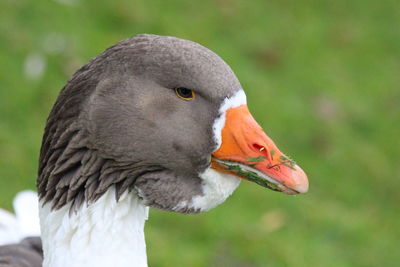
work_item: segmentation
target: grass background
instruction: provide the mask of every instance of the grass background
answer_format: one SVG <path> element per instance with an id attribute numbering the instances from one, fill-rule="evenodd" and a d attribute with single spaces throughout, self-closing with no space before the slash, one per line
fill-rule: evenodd
<path id="1" fill-rule="evenodd" d="M 309 175 L 310 191 L 305 195 L 292 197 L 266 190 L 254 184 L 244 182 L 231 198 L 219 207 L 205 214 L 187 216 L 152 210 L 146 227 L 149 261 L 150 266 L 398 266 L 400 259 L 398 245 L 400 234 L 399 195 L 400 165 L 400 8 L 397 0 L 334 0 L 302 0 L 252 0 L 185 1 L 79 0 L 1 0 L 0 5 L 0 206 L 10 209 L 13 196 L 20 190 L 34 188 L 41 137 L 47 115 L 58 93 L 70 75 L 81 65 L 117 41 L 139 33 L 171 35 L 199 42 L 219 54 L 235 71 L 247 93 L 249 106 L 254 116 L 282 150 L 292 156 Z"/>

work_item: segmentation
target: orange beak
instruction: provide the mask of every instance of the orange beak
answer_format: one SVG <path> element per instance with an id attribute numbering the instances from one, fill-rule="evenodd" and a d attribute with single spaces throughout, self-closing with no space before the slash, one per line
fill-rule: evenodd
<path id="1" fill-rule="evenodd" d="M 212 167 L 218 171 L 235 175 L 241 178 L 255 182 L 260 185 L 278 191 L 288 194 L 306 193 L 308 190 L 308 180 L 306 175 L 302 169 L 291 159 L 283 154 L 276 146 L 272 140 L 267 136 L 249 112 L 247 105 L 243 105 L 226 110 L 226 118 L 225 125 L 222 131 L 222 143 L 219 149 L 212 154 Z"/>

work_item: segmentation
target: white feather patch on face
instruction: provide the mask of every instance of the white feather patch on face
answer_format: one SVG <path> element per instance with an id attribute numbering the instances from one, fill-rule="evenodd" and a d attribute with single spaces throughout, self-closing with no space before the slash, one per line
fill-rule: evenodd
<path id="1" fill-rule="evenodd" d="M 230 97 L 225 98 L 225 99 L 222 103 L 219 109 L 219 115 L 215 121 L 214 120 L 213 129 L 213 136 L 215 141 L 217 145 L 216 149 L 214 151 L 218 150 L 222 143 L 222 130 L 225 125 L 226 113 L 227 110 L 231 108 L 238 107 L 238 106 L 247 104 L 246 96 L 244 91 L 241 88 L 240 90 Z"/>
<path id="2" fill-rule="evenodd" d="M 189 201 L 183 201 L 176 206 L 173 210 L 179 211 L 180 210 L 186 208 L 197 210 L 202 212 L 207 211 L 215 207 L 225 201 L 234 191 L 239 185 L 241 180 L 238 178 L 229 174 L 221 173 L 211 168 L 208 168 L 198 176 L 202 179 L 202 187 L 203 195 L 199 195 L 194 197 Z"/>
<path id="3" fill-rule="evenodd" d="M 209 167 L 202 173 L 198 175 L 202 180 L 202 187 L 203 195 L 195 196 L 189 201 L 183 201 L 176 206 L 174 210 L 178 211 L 182 209 L 189 208 L 201 211 L 207 211 L 215 207 L 225 201 L 234 191 L 240 183 L 240 179 L 232 175 L 219 172 Z M 217 145 L 214 151 L 218 150 L 222 143 L 222 130 L 225 126 L 226 112 L 228 109 L 247 104 L 245 92 L 241 89 L 231 96 L 226 98 L 222 103 L 219 109 L 219 115 L 213 123 L 213 137 Z"/>

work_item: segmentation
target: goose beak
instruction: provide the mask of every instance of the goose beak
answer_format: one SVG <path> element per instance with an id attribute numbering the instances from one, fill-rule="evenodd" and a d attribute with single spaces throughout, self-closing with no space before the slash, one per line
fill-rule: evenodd
<path id="1" fill-rule="evenodd" d="M 222 143 L 218 150 L 212 153 L 212 167 L 218 171 L 235 175 L 239 177 L 256 183 L 270 189 L 288 194 L 293 194 L 306 193 L 308 190 L 308 180 L 306 175 L 302 169 L 290 158 L 282 153 L 273 142 L 265 133 L 252 116 L 249 111 L 247 105 L 242 105 L 237 107 L 228 109 L 226 113 L 226 119 L 224 128 L 222 130 Z"/>

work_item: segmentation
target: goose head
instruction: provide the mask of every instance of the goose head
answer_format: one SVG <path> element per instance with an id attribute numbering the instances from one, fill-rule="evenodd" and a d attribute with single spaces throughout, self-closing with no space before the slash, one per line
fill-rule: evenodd
<path id="1" fill-rule="evenodd" d="M 76 72 L 61 92 L 48 118 L 41 150 L 38 186 L 41 203 L 51 203 L 54 210 L 70 204 L 72 211 L 84 203 L 94 202 L 111 188 L 115 188 L 117 200 L 125 192 L 136 193 L 145 205 L 163 210 L 186 213 L 194 213 L 208 210 L 223 202 L 237 187 L 241 179 L 249 180 L 265 187 L 288 194 L 306 193 L 308 186 L 307 176 L 296 163 L 282 153 L 252 117 L 247 107 L 245 94 L 237 78 L 229 66 L 218 56 L 206 48 L 193 42 L 172 37 L 149 35 L 138 35 L 110 47 Z"/>

